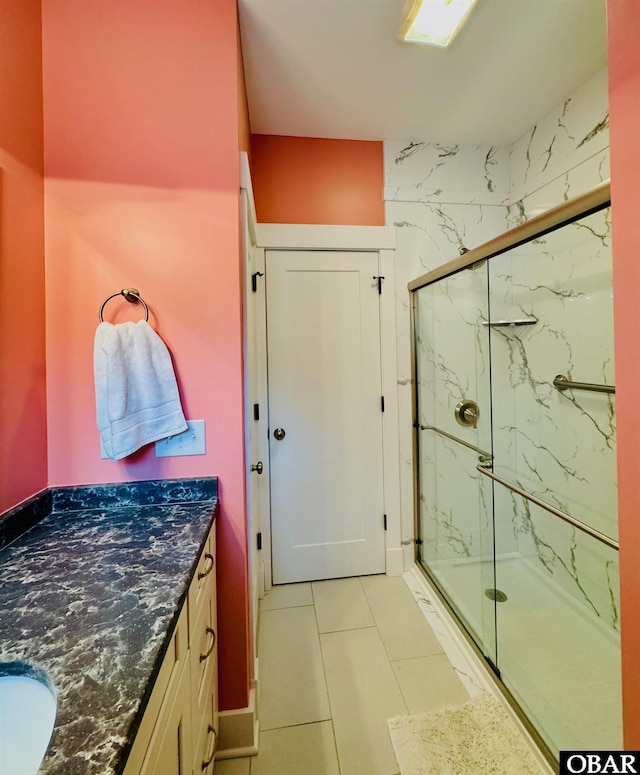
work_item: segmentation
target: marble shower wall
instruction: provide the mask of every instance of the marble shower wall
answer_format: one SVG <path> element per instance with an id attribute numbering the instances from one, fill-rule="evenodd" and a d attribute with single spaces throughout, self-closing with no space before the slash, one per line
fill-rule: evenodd
<path id="1" fill-rule="evenodd" d="M 577 391 L 558 392 L 551 384 L 557 373 L 578 381 L 613 385 L 613 318 L 610 229 L 610 210 L 605 210 L 494 259 L 489 263 L 491 320 L 530 317 L 538 319 L 536 325 L 492 329 L 491 352 L 493 382 L 494 470 L 505 478 L 607 535 L 617 538 L 617 508 L 615 442 L 615 399 L 610 395 Z M 600 71 L 514 144 L 510 151 L 510 182 L 509 227 L 586 191 L 609 177 L 609 138 L 606 70 Z M 614 631 L 619 625 L 617 553 L 512 494 L 501 493 L 496 498 L 499 527 L 516 537 L 518 553 L 531 559 L 531 565 L 566 593 L 569 604 L 596 616 Z"/>
<path id="2" fill-rule="evenodd" d="M 541 322 L 533 327 L 493 330 L 492 367 L 505 376 L 498 390 L 501 428 L 496 438 L 512 477 L 605 532 L 612 533 L 615 516 L 615 459 L 612 400 L 603 396 L 559 394 L 548 386 L 550 368 L 581 381 L 612 382 L 612 345 L 608 216 L 601 213 L 549 246 L 550 236 L 497 260 L 491 267 L 492 317 L 535 315 Z M 473 248 L 542 211 L 570 198 L 608 178 L 608 115 L 606 70 L 584 84 L 508 148 L 411 142 L 385 142 L 385 192 L 387 223 L 397 227 L 396 275 L 403 538 L 409 537 L 413 522 L 412 421 L 410 351 L 409 281 L 456 257 L 463 247 Z M 455 276 L 456 290 L 438 283 L 442 299 L 431 304 L 431 333 L 422 330 L 419 348 L 438 352 L 432 359 L 433 373 L 422 387 L 426 417 L 420 419 L 461 437 L 466 431 L 453 423 L 452 407 L 462 396 L 484 401 L 476 368 L 485 356 L 480 332 L 483 301 L 475 305 L 471 354 L 458 324 L 474 307 L 460 300 L 476 282 L 469 271 Z M 539 515 L 534 518 L 511 498 L 510 525 L 500 540 L 501 550 L 531 556 L 533 564 L 615 628 L 617 624 L 617 581 L 611 556 L 604 561 L 581 538 L 563 535 L 561 556 L 546 547 L 564 532 Z M 482 555 L 477 529 L 487 520 L 476 486 L 458 487 L 460 458 L 440 444 L 438 499 L 427 519 L 438 522 L 433 546 L 424 549 L 442 560 Z M 487 416 L 482 413 L 475 444 L 487 449 Z M 552 356 L 541 375 L 528 372 L 530 365 Z M 468 509 L 460 509 L 461 488 L 469 491 Z M 594 477 L 605 483 L 592 498 Z M 544 261 L 527 260 L 542 253 Z"/>
<path id="3" fill-rule="evenodd" d="M 575 390 L 559 391 L 552 385 L 555 377 L 560 374 L 576 381 L 613 385 L 613 317 L 610 230 L 610 209 L 608 208 L 489 261 L 491 320 L 530 319 L 533 324 L 491 328 L 492 409 L 494 473 L 607 535 L 617 538 L 615 399 L 609 394 Z M 596 614 L 614 629 L 618 627 L 617 579 L 617 556 L 614 552 L 515 495 L 503 495 L 497 502 L 498 529 L 515 537 L 518 553 L 532 560 L 532 566 L 566 592 L 577 606 Z"/>
<path id="4" fill-rule="evenodd" d="M 386 142 L 384 147 L 385 161 L 385 192 L 387 224 L 397 226 L 396 271 L 399 423 L 400 431 L 401 498 L 403 539 L 407 540 L 413 536 L 413 466 L 410 295 L 407 289 L 409 281 L 457 257 L 462 249 L 477 246 L 506 230 L 509 183 L 508 149 L 486 146 L 448 146 L 431 143 Z M 463 342 L 451 334 L 453 330 L 461 331 L 460 324 L 473 306 L 460 310 L 460 294 L 471 295 L 471 287 L 458 286 L 448 303 L 444 299 L 437 312 L 444 315 L 436 346 L 442 347 L 442 335 L 448 343 Z M 470 363 L 464 346 L 447 348 L 446 362 L 442 361 L 439 366 L 456 375 L 465 390 L 476 387 L 475 361 Z M 474 501 L 475 512 L 460 526 L 466 543 L 474 547 L 478 542 L 469 542 L 480 518 Z M 449 454 L 450 467 L 442 463 L 444 481 L 457 481 L 457 464 Z M 457 512 L 446 501 L 447 489 L 443 487 L 441 506 L 447 514 Z M 448 330 L 446 317 L 452 310 L 455 315 Z M 445 413 L 440 411 L 437 419 L 444 422 Z M 448 414 L 445 422 L 453 422 L 453 414 Z M 433 348 L 434 342 L 425 341 L 425 346 Z M 447 400 L 447 407 L 453 399 L 452 394 Z M 463 397 L 458 395 L 452 406 Z"/>
<path id="5" fill-rule="evenodd" d="M 585 83 L 513 144 L 509 152 L 510 185 L 509 206 L 509 228 L 535 215 L 582 193 L 610 177 L 609 160 L 609 122 L 607 80 L 607 70 L 603 69 Z"/>

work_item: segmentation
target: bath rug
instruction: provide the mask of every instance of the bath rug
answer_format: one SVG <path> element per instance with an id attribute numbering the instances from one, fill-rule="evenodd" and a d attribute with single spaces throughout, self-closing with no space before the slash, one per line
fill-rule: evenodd
<path id="1" fill-rule="evenodd" d="M 543 770 L 512 720 L 499 702 L 490 693 L 486 692 L 461 705 L 449 706 L 434 712 L 388 719 L 388 724 L 392 742 L 402 775 L 542 775 Z"/>

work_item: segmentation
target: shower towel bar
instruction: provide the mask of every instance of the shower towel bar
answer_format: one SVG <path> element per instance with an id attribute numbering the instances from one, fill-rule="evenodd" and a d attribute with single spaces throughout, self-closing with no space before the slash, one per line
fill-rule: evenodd
<path id="1" fill-rule="evenodd" d="M 476 467 L 479 472 L 504 486 L 511 491 L 523 497 L 543 509 L 604 544 L 615 550 L 619 550 L 619 546 L 618 542 L 608 536 L 576 519 L 573 517 L 530 494 L 494 473 L 490 468 L 490 464 L 480 464 Z"/>
<path id="2" fill-rule="evenodd" d="M 138 289 L 134 288 L 125 288 L 118 292 L 112 294 L 105 299 L 102 304 L 99 311 L 99 319 L 101 323 L 104 322 L 103 317 L 103 311 L 106 304 L 112 299 L 121 295 L 130 303 L 141 303 L 145 311 L 145 321 L 148 322 L 149 316 L 149 311 L 147 305 L 141 297 L 140 297 Z"/>
<path id="3" fill-rule="evenodd" d="M 563 375 L 558 375 L 553 379 L 553 384 L 560 392 L 569 389 L 575 389 L 596 392 L 615 394 L 615 386 L 611 386 L 591 383 L 587 383 L 572 381 Z"/>
<path id="4" fill-rule="evenodd" d="M 438 434 L 446 437 L 476 452 L 486 458 L 490 460 L 492 459 L 492 455 L 474 445 L 455 436 L 434 426 L 428 425 L 419 425 L 420 430 L 431 430 Z"/>

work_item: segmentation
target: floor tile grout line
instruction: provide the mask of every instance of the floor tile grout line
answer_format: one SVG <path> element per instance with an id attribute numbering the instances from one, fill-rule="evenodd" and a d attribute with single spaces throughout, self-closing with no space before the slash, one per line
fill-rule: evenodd
<path id="1" fill-rule="evenodd" d="M 261 728 L 260 732 L 271 732 L 300 727 L 310 726 L 314 724 L 320 724 L 330 722 L 332 722 L 332 717 L 331 717 L 311 721 L 303 722 L 296 724 L 289 724 L 279 727 L 273 727 L 266 729 Z"/>
<path id="2" fill-rule="evenodd" d="M 346 632 L 354 632 L 362 630 L 378 629 L 376 625 L 371 625 L 363 627 L 356 627 L 339 629 L 320 632 L 319 633 L 320 636 L 329 635 Z"/>
<path id="3" fill-rule="evenodd" d="M 399 662 L 406 662 L 415 661 L 423 659 L 429 659 L 437 657 L 447 657 L 447 661 L 455 672 L 455 669 L 448 658 L 445 652 L 438 652 L 433 654 L 426 654 L 417 656 L 409 657 L 403 657 L 396 659 L 389 659 L 392 665 Z"/>
<path id="4" fill-rule="evenodd" d="M 385 641 L 380 630 L 377 619 L 372 607 L 361 577 L 359 577 L 360 582 L 366 599 L 370 609 L 381 642 L 395 681 L 405 706 L 406 714 L 410 715 L 409 705 L 401 686 L 396 673 L 393 667 L 393 662 Z M 385 574 L 385 578 L 391 578 L 389 577 Z M 419 607 L 418 610 L 420 612 Z"/>
<path id="5" fill-rule="evenodd" d="M 335 731 L 335 727 L 333 718 L 331 718 L 331 725 L 333 737 L 334 747 L 336 757 L 336 761 L 338 770 L 338 775 L 341 775 L 342 771 L 338 750 L 336 736 Z"/>
<path id="6" fill-rule="evenodd" d="M 367 594 L 362 583 L 362 576 L 357 576 L 358 580 L 374 623 L 374 626 L 353 628 L 324 633 L 319 635 L 328 635 L 343 632 L 353 632 L 365 630 L 376 630 L 378 638 L 382 646 L 394 680 L 406 712 L 405 715 L 410 715 L 409 705 L 398 679 L 391 660 L 390 656 L 378 625 L 377 620 L 373 611 Z M 387 725 L 387 734 L 395 757 L 392 740 Z M 322 637 L 320 637 L 321 650 L 324 665 L 324 651 L 322 647 Z M 331 709 L 331 699 L 329 694 L 329 703 Z M 338 756 L 338 765 L 340 769 L 340 760 Z M 332 712 L 332 724 L 333 722 L 333 710 Z M 335 738 L 335 726 L 334 728 L 334 740 Z M 417 612 L 421 613 L 419 607 Z M 326 679 L 326 670 L 325 672 L 325 681 Z M 385 574 L 385 578 L 388 578 Z"/>
<path id="7" fill-rule="evenodd" d="M 338 775 L 341 775 L 342 771 L 338 749 L 333 716 L 333 709 L 329 689 L 324 652 L 322 644 L 322 639 L 319 627 L 318 617 L 316 605 L 316 600 L 313 588 L 313 583 L 311 583 L 311 591 L 317 630 L 318 632 L 318 638 L 323 669 L 323 674 L 325 682 L 325 687 L 329 706 L 331 726 L 337 765 L 338 769 Z"/>
<path id="8" fill-rule="evenodd" d="M 372 618 L 377 627 L 378 625 L 377 620 L 368 595 L 365 586 L 362 581 L 363 577 L 359 575 L 358 579 L 361 588 L 366 602 Z"/>
<path id="9" fill-rule="evenodd" d="M 278 606 L 270 608 L 261 608 L 261 612 L 267 613 L 273 611 L 290 610 L 298 608 L 311 607 L 315 605 L 312 603 L 307 603 L 303 604 L 286 606 Z"/>

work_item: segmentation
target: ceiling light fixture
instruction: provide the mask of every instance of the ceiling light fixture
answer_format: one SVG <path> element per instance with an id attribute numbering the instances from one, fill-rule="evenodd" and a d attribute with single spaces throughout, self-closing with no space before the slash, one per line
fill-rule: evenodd
<path id="1" fill-rule="evenodd" d="M 399 32 L 399 38 L 406 42 L 427 44 L 444 48 L 449 46 L 469 16 L 477 0 L 408 0 L 403 11 L 403 22 Z"/>

